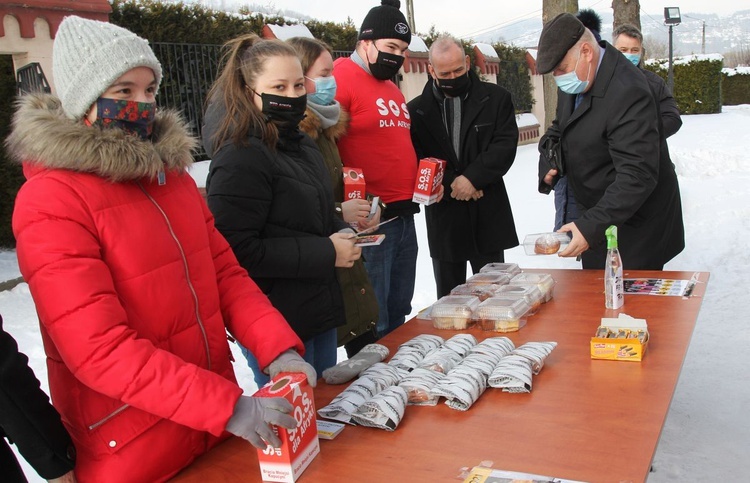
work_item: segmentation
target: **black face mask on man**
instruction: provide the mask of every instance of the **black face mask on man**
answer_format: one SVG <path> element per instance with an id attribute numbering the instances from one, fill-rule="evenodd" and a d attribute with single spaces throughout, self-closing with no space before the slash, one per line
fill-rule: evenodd
<path id="1" fill-rule="evenodd" d="M 267 117 L 269 121 L 273 121 L 283 128 L 295 128 L 304 119 L 307 105 L 307 94 L 297 97 L 288 97 L 265 93 L 259 94 L 255 92 L 262 100 L 262 112 Z"/>
<path id="2" fill-rule="evenodd" d="M 404 61 L 404 56 L 393 54 L 381 51 L 375 46 L 376 50 L 378 50 L 378 55 L 375 63 L 369 62 L 369 54 L 368 57 L 368 63 L 371 74 L 377 79 L 382 80 L 387 80 L 393 78 L 399 71 Z"/>
<path id="3" fill-rule="evenodd" d="M 452 78 L 441 79 L 439 78 L 435 78 L 435 82 L 445 95 L 451 97 L 460 97 L 465 95 L 469 90 L 471 82 L 470 82 L 468 71 L 462 75 Z"/>

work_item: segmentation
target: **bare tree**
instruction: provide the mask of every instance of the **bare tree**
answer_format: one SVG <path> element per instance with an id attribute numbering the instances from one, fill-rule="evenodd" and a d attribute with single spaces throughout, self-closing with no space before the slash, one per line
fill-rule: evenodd
<path id="1" fill-rule="evenodd" d="M 668 56 L 668 45 L 667 41 L 658 38 L 650 35 L 644 37 L 643 45 L 645 58 L 650 59 L 666 59 Z"/>
<path id="2" fill-rule="evenodd" d="M 557 87 L 551 75 L 545 75 L 543 79 L 543 90 L 545 115 L 544 126 L 545 130 L 551 125 L 556 115 L 557 99 Z M 578 10 L 578 0 L 543 0 L 543 16 L 542 21 L 545 24 L 561 13 L 570 13 L 575 14 Z"/>
<path id="3" fill-rule="evenodd" d="M 736 50 L 724 54 L 724 66 L 730 68 L 734 68 L 740 66 L 750 66 L 750 49 L 747 45 L 742 45 Z"/>
<path id="4" fill-rule="evenodd" d="M 632 24 L 640 30 L 641 29 L 640 14 L 640 7 L 639 0 L 612 0 L 613 18 L 613 31 L 623 24 Z"/>

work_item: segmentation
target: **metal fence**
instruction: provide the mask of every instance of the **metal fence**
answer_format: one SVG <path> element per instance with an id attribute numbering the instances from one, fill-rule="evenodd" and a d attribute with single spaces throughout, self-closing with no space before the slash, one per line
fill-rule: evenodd
<path id="1" fill-rule="evenodd" d="M 157 98 L 158 106 L 167 107 L 181 111 L 189 122 L 192 132 L 200 139 L 201 129 L 203 122 L 203 111 L 208 91 L 219 73 L 222 45 L 206 44 L 162 43 L 152 43 L 151 47 L 162 65 L 163 77 Z M 201 144 L 199 151 L 195 154 L 196 160 L 206 159 L 206 153 Z"/>
<path id="2" fill-rule="evenodd" d="M 16 73 L 17 85 L 17 91 L 18 95 L 21 95 L 34 92 L 41 92 L 50 93 L 51 89 L 41 66 L 38 62 L 33 62 L 18 69 Z"/>

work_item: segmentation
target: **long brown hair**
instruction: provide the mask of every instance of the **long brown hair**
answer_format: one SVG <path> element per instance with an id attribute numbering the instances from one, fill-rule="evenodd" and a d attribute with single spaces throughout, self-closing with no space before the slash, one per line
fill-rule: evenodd
<path id="1" fill-rule="evenodd" d="M 294 37 L 287 40 L 287 41 L 296 51 L 301 63 L 304 75 L 308 72 L 308 71 L 321 55 L 325 51 L 333 54 L 331 47 L 323 41 L 317 39 L 305 37 Z"/>
<path id="2" fill-rule="evenodd" d="M 231 40 L 224 45 L 226 51 L 222 58 L 223 68 L 210 90 L 207 98 L 209 103 L 218 102 L 224 106 L 226 112 L 212 139 L 213 145 L 217 148 L 227 141 L 241 145 L 247 145 L 249 134 L 260 130 L 262 141 L 274 151 L 280 134 L 274 123 L 267 121 L 265 116 L 255 104 L 252 97 L 258 76 L 264 72 L 267 60 L 273 57 L 297 57 L 296 51 L 283 41 L 262 39 L 255 34 L 246 34 Z"/>

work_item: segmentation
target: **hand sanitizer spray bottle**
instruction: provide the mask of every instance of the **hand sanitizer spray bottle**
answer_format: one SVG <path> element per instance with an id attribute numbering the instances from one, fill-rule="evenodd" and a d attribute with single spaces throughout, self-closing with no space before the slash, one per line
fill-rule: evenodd
<path id="1" fill-rule="evenodd" d="M 605 305 L 607 309 L 618 309 L 623 306 L 624 300 L 623 270 L 622 265 L 622 260 L 619 254 L 617 236 L 617 226 L 610 226 L 605 232 L 608 250 L 605 263 L 605 271 L 604 275 L 605 285 Z"/>

